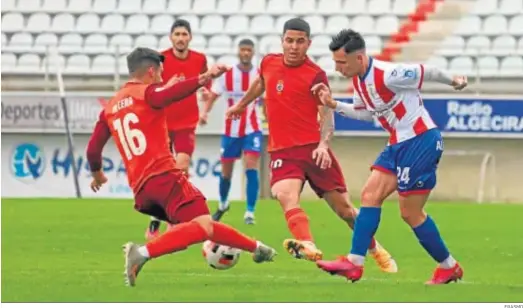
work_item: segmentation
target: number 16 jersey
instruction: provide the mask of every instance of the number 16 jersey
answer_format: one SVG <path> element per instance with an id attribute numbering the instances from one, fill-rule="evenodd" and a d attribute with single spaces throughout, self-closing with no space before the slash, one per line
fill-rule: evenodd
<path id="1" fill-rule="evenodd" d="M 100 116 L 100 120 L 105 120 L 125 165 L 129 184 L 135 194 L 139 192 L 144 183 L 151 177 L 176 169 L 175 161 L 169 149 L 169 141 L 165 113 L 162 109 L 153 107 L 145 100 L 145 92 L 153 90 L 156 85 L 149 85 L 129 82 L 123 86 L 107 104 Z"/>

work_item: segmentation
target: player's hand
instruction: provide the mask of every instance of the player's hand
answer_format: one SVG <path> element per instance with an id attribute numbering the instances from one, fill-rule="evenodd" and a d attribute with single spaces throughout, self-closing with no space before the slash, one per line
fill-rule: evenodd
<path id="1" fill-rule="evenodd" d="M 226 116 L 228 119 L 232 119 L 235 120 L 240 118 L 245 111 L 245 107 L 238 103 L 228 108 L 228 109 L 226 112 Z"/>
<path id="2" fill-rule="evenodd" d="M 330 108 L 335 109 L 336 107 L 336 102 L 337 101 L 333 100 L 331 92 L 328 86 L 323 83 L 320 83 L 315 85 L 311 88 L 311 90 L 315 96 L 316 95 L 322 104 Z"/>
<path id="3" fill-rule="evenodd" d="M 211 78 L 217 78 L 223 74 L 224 73 L 230 70 L 231 68 L 230 66 L 223 64 L 214 64 L 213 67 L 212 65 L 208 71 L 208 72 Z"/>
<path id="4" fill-rule="evenodd" d="M 92 191 L 95 192 L 99 191 L 102 186 L 108 181 L 106 177 L 102 171 L 96 171 L 98 172 L 93 172 L 92 175 L 93 179 L 90 185 Z"/>
<path id="5" fill-rule="evenodd" d="M 325 144 L 321 144 L 313 151 L 312 156 L 313 160 L 314 159 L 316 164 L 322 169 L 326 169 L 330 168 L 332 164 L 332 160 L 330 154 L 328 150 L 328 146 L 324 145 Z"/>
<path id="6" fill-rule="evenodd" d="M 466 76 L 454 76 L 451 86 L 456 90 L 461 90 L 465 88 L 468 84 L 468 80 Z"/>
<path id="7" fill-rule="evenodd" d="M 208 120 L 208 114 L 206 112 L 202 112 L 200 115 L 199 122 L 200 125 L 206 125 Z"/>

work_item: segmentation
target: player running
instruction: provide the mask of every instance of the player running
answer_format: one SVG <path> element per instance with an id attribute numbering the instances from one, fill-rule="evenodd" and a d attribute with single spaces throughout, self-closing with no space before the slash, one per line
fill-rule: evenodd
<path id="1" fill-rule="evenodd" d="M 284 54 L 270 54 L 261 59 L 260 76 L 256 79 L 240 102 L 228 110 L 227 116 L 237 118 L 244 114 L 246 107 L 265 92 L 265 104 L 267 112 L 269 132 L 269 144 L 271 176 L 270 181 L 272 194 L 277 198 L 282 207 L 290 231 L 294 238 L 285 240 L 284 248 L 295 257 L 315 261 L 323 258 L 323 253 L 316 247 L 309 226 L 309 218 L 299 205 L 303 185 L 307 181 L 320 198 L 324 198 L 337 215 L 352 228 L 358 211 L 350 202 L 342 171 L 328 144 L 333 131 L 333 112 L 327 108 L 322 107 L 322 121 L 317 121 L 321 104 L 311 91 L 313 84 L 328 83 L 326 73 L 305 55 L 311 43 L 309 23 L 299 18 L 292 18 L 284 24 L 282 44 Z M 373 239 L 366 245 L 382 270 L 388 272 L 397 272 L 397 266 L 389 253 Z"/>
<path id="2" fill-rule="evenodd" d="M 172 85 L 171 80 L 165 86 L 161 86 L 162 63 L 164 59 L 160 53 L 147 48 L 138 48 L 126 57 L 131 78 L 109 102 L 101 113 L 87 148 L 87 155 L 93 178 L 91 185 L 92 190 L 96 192 L 107 180 L 101 169 L 103 147 L 112 135 L 127 170 L 129 184 L 132 188 L 135 196 L 135 209 L 142 213 L 156 217 L 176 225 L 171 229 L 145 245 L 141 246 L 130 242 L 124 245 L 125 259 L 125 280 L 128 285 L 134 286 L 136 278 L 145 263 L 151 259 L 182 250 L 193 244 L 199 243 L 209 239 L 217 243 L 252 252 L 254 261 L 258 263 L 271 261 L 275 255 L 275 250 L 251 238 L 224 224 L 212 221 L 205 198 L 199 190 L 190 183 L 185 173 L 178 169 L 170 150 L 164 108 L 190 95 L 210 80 L 223 74 L 227 69 L 224 65 L 215 65 L 207 72 Z"/>
<path id="3" fill-rule="evenodd" d="M 172 80 L 176 82 L 195 77 L 207 71 L 207 61 L 205 55 L 196 51 L 189 49 L 189 44 L 192 38 L 192 33 L 190 23 L 183 19 L 177 19 L 171 27 L 170 36 L 172 47 L 161 52 L 165 59 L 164 68 L 162 75 L 163 80 Z M 173 147 L 178 168 L 185 171 L 188 174 L 191 158 L 195 148 L 195 132 L 199 118 L 199 114 L 196 91 L 175 104 L 171 105 L 165 109 L 167 114 L 167 123 L 171 145 Z M 156 218 L 152 217 L 146 232 L 146 238 L 151 239 L 159 235 L 160 221 Z M 204 85 L 209 88 L 211 83 Z"/>
<path id="4" fill-rule="evenodd" d="M 232 174 L 235 160 L 243 156 L 245 167 L 247 206 L 244 218 L 245 224 L 255 224 L 254 212 L 259 191 L 259 178 L 258 173 L 259 159 L 262 143 L 261 120 L 258 114 L 257 107 L 253 104 L 247 108 L 238 120 L 226 119 L 224 135 L 222 136 L 221 149 L 222 172 L 219 183 L 220 203 L 212 218 L 218 222 L 229 208 L 228 195 L 230 190 Z M 204 126 L 207 122 L 208 114 L 217 98 L 225 93 L 228 107 L 233 106 L 237 100 L 243 96 L 248 89 L 251 83 L 258 75 L 257 70 L 251 62 L 254 55 L 254 43 L 249 39 L 244 39 L 239 42 L 238 49 L 239 63 L 214 82 L 210 93 L 200 116 L 200 123 Z"/>
<path id="5" fill-rule="evenodd" d="M 370 176 L 361 193 L 361 209 L 356 221 L 350 254 L 335 261 L 318 261 L 317 265 L 327 272 L 345 277 L 353 282 L 359 280 L 363 273 L 363 266 L 367 248 L 379 225 L 382 205 L 385 199 L 395 191 L 399 193 L 399 203 L 402 218 L 412 229 L 422 246 L 435 261 L 439 264 L 428 284 L 443 284 L 462 279 L 463 270 L 450 253 L 442 238 L 434 221 L 424 210 L 429 194 L 436 184 L 436 170 L 443 151 L 443 142 L 440 132 L 423 105 L 420 89 L 425 81 L 433 81 L 449 85 L 459 91 L 467 86 L 467 77 L 452 77 L 447 73 L 433 66 L 417 64 L 399 64 L 380 61 L 366 55 L 365 42 L 360 34 L 351 30 L 342 30 L 332 41 L 329 46 L 336 64 L 336 70 L 348 78 L 352 78 L 355 93 L 352 104 L 334 101 L 326 84 L 317 84 L 314 89 L 324 104 L 345 116 L 357 119 L 376 119 L 390 135 L 388 144 L 372 166 Z"/>

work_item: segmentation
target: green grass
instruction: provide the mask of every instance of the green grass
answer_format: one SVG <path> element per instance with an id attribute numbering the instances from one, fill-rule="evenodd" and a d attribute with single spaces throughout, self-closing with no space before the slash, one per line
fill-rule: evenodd
<path id="1" fill-rule="evenodd" d="M 472 302 L 523 302 L 523 244 L 522 205 L 488 205 L 433 203 L 427 208 L 437 223 L 453 254 L 466 270 L 463 283 L 440 286 L 427 286 L 423 284 L 431 275 L 435 265 L 419 245 L 407 225 L 400 219 L 397 207 L 393 204 L 386 205 L 377 238 L 395 256 L 401 271 L 396 274 L 381 273 L 372 261 L 368 260 L 364 279 L 356 284 L 347 283 L 343 278 L 326 275 L 309 262 L 293 259 L 282 250 L 281 242 L 289 236 L 282 213 L 275 201 L 263 201 L 258 205 L 257 226 L 244 226 L 242 219 L 243 206 L 236 204 L 223 220 L 279 249 L 279 255 L 273 264 L 254 264 L 246 254 L 242 255 L 238 265 L 227 271 L 216 271 L 205 264 L 199 245 L 182 252 L 155 260 L 145 266 L 134 289 L 123 285 L 123 261 L 121 245 L 129 240 L 141 242 L 148 218 L 134 211 L 130 200 L 106 200 L 2 199 L 2 302 L 9 302 L 229 302 Z M 315 239 L 328 258 L 348 252 L 351 232 L 321 201 L 304 202 L 304 207 L 309 214 Z"/>

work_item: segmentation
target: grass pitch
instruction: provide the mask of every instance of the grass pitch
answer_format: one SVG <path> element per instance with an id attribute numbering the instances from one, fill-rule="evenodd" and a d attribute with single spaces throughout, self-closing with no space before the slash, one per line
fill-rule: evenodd
<path id="1" fill-rule="evenodd" d="M 523 205 L 485 205 L 440 203 L 432 202 L 428 208 L 438 225 L 452 253 L 461 263 L 465 271 L 464 282 L 442 286 L 427 286 L 423 284 L 431 275 L 435 264 L 425 253 L 406 224 L 401 220 L 397 207 L 392 203 L 385 206 L 377 238 L 394 256 L 398 263 L 400 272 L 396 274 L 381 273 L 370 258 L 367 263 L 364 279 L 354 284 L 322 272 L 311 262 L 292 259 L 282 248 L 282 241 L 289 236 L 281 210 L 275 201 L 263 201 L 258 205 L 256 226 L 243 225 L 243 205 L 236 202 L 223 220 L 275 247 L 280 254 L 273 264 L 254 264 L 248 254 L 243 254 L 238 265 L 228 271 L 218 271 L 207 266 L 201 254 L 201 244 L 184 251 L 155 260 L 145 266 L 134 288 L 125 287 L 123 281 L 123 256 L 120 245 L 130 240 L 141 243 L 148 218 L 134 211 L 131 200 L 99 200 L 2 199 L 2 302 L 267 302 L 499 302 L 510 303 L 523 301 L 523 224 Z M 310 217 L 312 230 L 318 245 L 324 252 L 326 259 L 347 253 L 350 247 L 350 230 L 320 201 L 302 203 Z"/>

